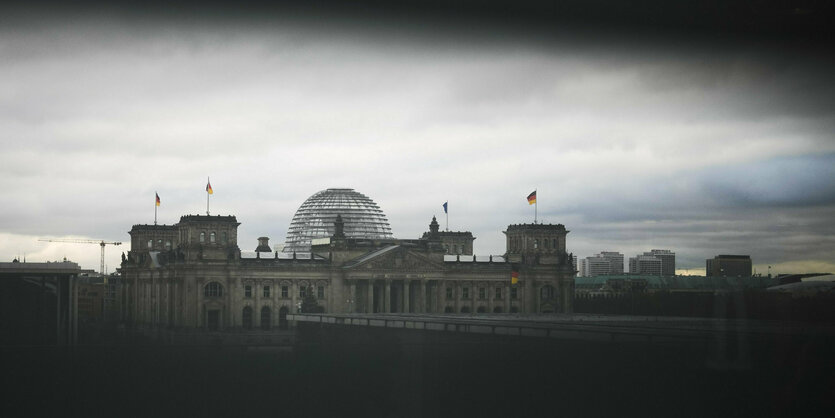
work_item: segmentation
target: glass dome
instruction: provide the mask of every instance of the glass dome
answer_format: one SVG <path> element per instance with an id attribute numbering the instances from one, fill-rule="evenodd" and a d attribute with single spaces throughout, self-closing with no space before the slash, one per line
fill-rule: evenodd
<path id="1" fill-rule="evenodd" d="M 347 238 L 366 238 L 371 239 L 392 237 L 391 228 L 385 215 L 375 202 L 366 196 L 349 188 L 331 188 L 318 192 L 307 199 L 298 209 L 291 222 L 283 251 L 288 252 L 306 252 L 310 251 L 312 239 L 323 238 L 332 236 L 335 229 L 334 225 L 337 215 L 341 215 L 344 223 L 344 233 Z"/>

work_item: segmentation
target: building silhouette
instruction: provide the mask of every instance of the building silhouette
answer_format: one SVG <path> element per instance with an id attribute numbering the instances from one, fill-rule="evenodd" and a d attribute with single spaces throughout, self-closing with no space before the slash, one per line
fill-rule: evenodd
<path id="1" fill-rule="evenodd" d="M 629 273 L 634 274 L 658 276 L 675 276 L 675 253 L 670 250 L 656 249 L 650 251 L 629 259 Z"/>
<path id="2" fill-rule="evenodd" d="M 624 255 L 617 252 L 608 252 L 604 251 L 591 257 L 587 257 L 582 260 L 581 273 L 581 277 L 589 277 L 601 275 L 614 275 L 623 274 L 624 264 Z"/>
<path id="3" fill-rule="evenodd" d="M 448 235 L 441 231 L 435 217 L 429 225 L 429 230 L 418 239 L 396 239 L 384 234 L 373 237 L 352 237 L 350 233 L 368 225 L 354 225 L 358 217 L 341 216 L 342 210 L 357 209 L 348 203 L 330 205 L 321 214 L 303 204 L 305 219 L 312 219 L 310 231 L 294 227 L 283 252 L 242 252 L 238 247 L 237 230 L 240 225 L 235 216 L 185 215 L 174 225 L 134 225 L 130 231 L 131 248 L 122 264 L 122 303 L 127 321 L 136 325 L 210 329 L 265 328 L 285 325 L 286 315 L 303 310 L 336 313 L 506 313 L 510 312 L 551 313 L 572 311 L 574 269 L 571 255 L 566 252 L 566 228 L 562 225 L 531 224 L 509 225 L 505 231 L 507 250 L 504 255 L 478 256 L 450 253 Z M 297 237 L 310 237 L 309 251 L 287 251 L 287 247 L 304 248 L 305 242 Z M 260 237 L 257 250 L 269 248 L 268 237 Z M 519 273 L 519 284 L 510 283 L 513 270 Z M 375 214 L 375 222 L 386 217 L 381 211 Z M 468 244 L 462 252 L 471 252 L 471 233 Z M 332 226 L 326 224 L 332 214 Z"/>
<path id="4" fill-rule="evenodd" d="M 711 259 L 706 259 L 706 276 L 711 277 L 750 277 L 752 274 L 752 262 L 749 255 L 718 255 Z"/>

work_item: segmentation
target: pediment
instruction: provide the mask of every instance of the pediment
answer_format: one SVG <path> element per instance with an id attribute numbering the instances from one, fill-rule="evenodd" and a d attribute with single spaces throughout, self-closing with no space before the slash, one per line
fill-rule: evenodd
<path id="1" fill-rule="evenodd" d="M 388 270 L 395 271 L 399 270 L 404 271 L 439 271 L 443 270 L 443 264 L 432 260 L 425 255 L 402 248 L 397 248 L 392 251 L 384 252 L 377 256 L 365 259 L 346 268 L 353 270 Z"/>

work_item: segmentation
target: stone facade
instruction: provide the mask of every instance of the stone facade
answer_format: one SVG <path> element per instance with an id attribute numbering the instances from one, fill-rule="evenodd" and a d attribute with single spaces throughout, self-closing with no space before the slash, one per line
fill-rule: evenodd
<path id="1" fill-rule="evenodd" d="M 130 232 L 132 247 L 121 266 L 123 280 L 122 297 L 126 320 L 139 326 L 218 329 L 267 328 L 285 325 L 286 314 L 299 312 L 306 302 L 320 312 L 337 313 L 505 313 L 512 312 L 527 313 L 572 312 L 574 271 L 570 255 L 565 252 L 565 228 L 561 225 L 510 225 L 505 234 L 530 245 L 511 249 L 503 256 L 478 257 L 446 254 L 443 237 L 434 218 L 427 233 L 418 239 L 370 239 L 346 238 L 339 217 L 332 238 L 316 243 L 308 253 L 257 252 L 242 255 L 237 243 L 237 221 L 234 216 L 184 215 L 178 224 L 169 226 L 135 225 Z M 519 271 L 519 284 L 511 285 L 511 273 Z"/>

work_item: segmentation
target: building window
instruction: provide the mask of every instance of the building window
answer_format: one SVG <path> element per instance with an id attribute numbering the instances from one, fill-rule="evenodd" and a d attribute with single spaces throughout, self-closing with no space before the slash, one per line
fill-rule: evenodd
<path id="1" fill-rule="evenodd" d="M 495 298 L 496 300 L 500 300 L 502 297 L 502 288 L 500 287 L 496 287 L 495 290 Z"/>
<path id="2" fill-rule="evenodd" d="M 538 239 L 534 239 L 534 249 L 537 249 L 539 245 L 539 241 Z"/>
<path id="3" fill-rule="evenodd" d="M 304 286 L 300 286 L 299 289 L 299 297 L 303 299 L 306 297 L 306 289 Z"/>
<path id="4" fill-rule="evenodd" d="M 165 243 L 165 248 L 166 250 L 170 250 L 172 246 L 171 242 L 170 240 L 166 240 Z"/>
<path id="5" fill-rule="evenodd" d="M 270 286 L 264 286 L 263 289 L 263 297 L 268 298 L 270 297 Z"/>
<path id="6" fill-rule="evenodd" d="M 557 247 L 557 240 L 555 239 L 553 239 L 553 248 L 556 249 Z"/>
<path id="7" fill-rule="evenodd" d="M 516 287 L 511 287 L 510 293 L 511 299 L 517 299 L 518 297 L 518 288 Z"/>
<path id="8" fill-rule="evenodd" d="M 246 285 L 245 288 L 245 297 L 247 298 L 251 298 L 252 296 L 252 286 L 248 285 Z"/>
<path id="9" fill-rule="evenodd" d="M 200 232 L 199 238 L 199 242 L 202 243 L 206 242 L 205 241 L 205 232 Z"/>
<path id="10" fill-rule="evenodd" d="M 465 299 L 469 299 L 469 287 L 463 287 L 462 290 L 462 298 Z"/>
<path id="11" fill-rule="evenodd" d="M 479 289 L 478 298 L 484 300 L 482 299 L 486 299 L 486 288 L 482 287 L 479 287 Z"/>
<path id="12" fill-rule="evenodd" d="M 324 286 L 318 286 L 317 289 L 317 298 L 319 299 L 323 299 L 325 296 L 325 291 Z"/>
<path id="13" fill-rule="evenodd" d="M 149 240 L 147 244 L 148 249 L 152 249 L 153 247 L 153 240 Z"/>
<path id="14" fill-rule="evenodd" d="M 163 243 L 162 239 L 158 239 L 157 244 L 157 248 L 162 248 L 163 244 Z"/>
<path id="15" fill-rule="evenodd" d="M 288 295 L 289 291 L 288 286 L 281 286 L 281 297 L 284 298 L 288 298 Z"/>
<path id="16" fill-rule="evenodd" d="M 204 291 L 204 296 L 209 297 L 219 297 L 223 296 L 222 288 L 220 284 L 216 282 L 211 282 L 205 286 Z"/>
<path id="17" fill-rule="evenodd" d="M 452 287 L 446 287 L 446 299 L 452 299 L 453 297 L 453 291 Z"/>
<path id="18" fill-rule="evenodd" d="M 210 235 L 210 241 L 211 243 L 215 243 L 216 241 L 216 234 L 215 232 L 211 232 Z"/>
<path id="19" fill-rule="evenodd" d="M 546 239 L 543 240 L 544 246 L 544 248 L 547 249 L 549 248 L 549 241 Z"/>
<path id="20" fill-rule="evenodd" d="M 227 232 L 222 232 L 222 241 L 223 243 L 227 243 L 228 241 L 228 236 Z"/>

